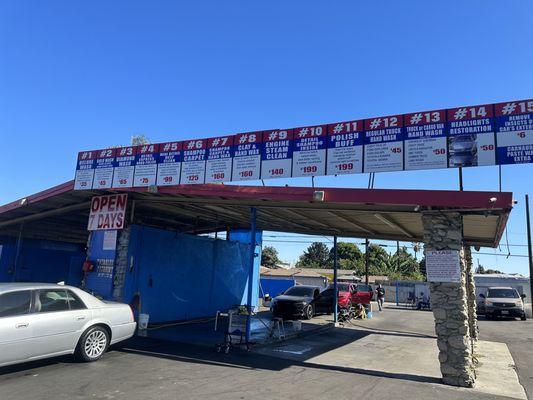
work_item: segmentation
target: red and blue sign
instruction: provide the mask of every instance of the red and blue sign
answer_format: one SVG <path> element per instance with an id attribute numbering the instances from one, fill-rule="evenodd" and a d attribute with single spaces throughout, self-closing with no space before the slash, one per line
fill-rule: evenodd
<path id="1" fill-rule="evenodd" d="M 364 120 L 358 120 L 354 121 L 346 121 L 328 125 L 327 152 L 327 167 L 326 171 L 327 175 L 361 173 L 363 168 L 363 155 L 364 133 Z"/>
<path id="2" fill-rule="evenodd" d="M 315 126 L 307 126 L 294 129 L 292 177 L 316 176 L 325 175 L 326 171 L 327 128 L 327 125 L 319 125 Z"/>
<path id="3" fill-rule="evenodd" d="M 233 136 L 225 136 L 208 139 L 207 148 L 207 158 L 205 178 L 205 183 L 218 183 L 231 181 L 232 160 L 234 152 L 233 145 Z"/>
<path id="4" fill-rule="evenodd" d="M 158 144 L 158 149 L 159 153 L 157 157 L 158 161 L 157 175 L 156 184 L 159 186 L 166 186 L 177 185 L 180 183 L 180 179 L 182 159 L 182 142 L 175 141 Z"/>
<path id="5" fill-rule="evenodd" d="M 145 187 L 155 185 L 157 176 L 158 152 L 158 144 L 145 144 L 137 146 L 135 158 L 135 166 L 133 186 L 138 187 Z"/>
<path id="6" fill-rule="evenodd" d="M 443 168 L 447 168 L 448 159 L 447 150 L 447 135 L 446 110 L 435 110 L 423 112 L 413 113 L 404 115 L 405 136 L 405 170 L 413 170 Z"/>
<path id="7" fill-rule="evenodd" d="M 403 170 L 404 161 L 403 156 L 403 144 L 405 133 L 405 129 L 403 123 L 403 115 L 395 115 L 391 116 L 374 118 L 365 120 L 364 157 L 364 172 L 382 172 Z"/>
<path id="8" fill-rule="evenodd" d="M 195 140 L 182 141 L 183 151 L 183 159 L 181 169 L 181 173 L 180 184 L 203 184 L 205 181 L 205 176 L 207 152 L 207 139 L 195 139 Z"/>
<path id="9" fill-rule="evenodd" d="M 233 160 L 232 181 L 236 181 L 255 180 L 260 179 L 261 161 L 262 131 L 256 132 L 242 133 L 234 136 L 234 151 Z"/>
<path id="10" fill-rule="evenodd" d="M 293 139 L 293 129 L 287 129 L 285 130 L 272 130 L 263 132 L 263 143 L 261 155 L 261 179 L 280 178 L 287 178 L 292 176 Z"/>
<path id="11" fill-rule="evenodd" d="M 497 145 L 497 156 L 498 164 L 512 164 L 533 163 L 533 99 L 513 102 L 501 103 L 495 105 Z"/>

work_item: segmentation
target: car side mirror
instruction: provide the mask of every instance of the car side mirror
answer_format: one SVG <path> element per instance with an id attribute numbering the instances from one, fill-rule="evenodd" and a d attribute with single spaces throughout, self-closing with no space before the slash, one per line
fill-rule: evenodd
<path id="1" fill-rule="evenodd" d="M 487 297 L 483 294 L 479 294 L 479 297 L 484 299 Z"/>
<path id="2" fill-rule="evenodd" d="M 522 294 L 519 296 L 523 299 L 527 297 L 526 294 Z"/>

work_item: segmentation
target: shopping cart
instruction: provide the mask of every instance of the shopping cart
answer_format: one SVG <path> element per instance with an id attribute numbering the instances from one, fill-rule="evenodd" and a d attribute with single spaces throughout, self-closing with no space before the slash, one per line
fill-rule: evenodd
<path id="1" fill-rule="evenodd" d="M 231 309 L 226 312 L 217 311 L 215 322 L 215 331 L 217 331 L 219 326 L 219 317 L 227 317 L 227 327 L 224 334 L 224 342 L 216 344 L 215 348 L 217 352 L 221 352 L 228 354 L 233 347 L 243 348 L 247 351 L 251 351 L 251 343 L 246 341 L 247 318 L 250 316 L 246 306 L 241 306 L 236 308 Z"/>

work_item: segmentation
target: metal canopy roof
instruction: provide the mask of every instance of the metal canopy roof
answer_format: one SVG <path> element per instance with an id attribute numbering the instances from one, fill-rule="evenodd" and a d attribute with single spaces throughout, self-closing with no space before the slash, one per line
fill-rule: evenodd
<path id="1" fill-rule="evenodd" d="M 353 237 L 408 241 L 423 241 L 422 211 L 432 210 L 442 212 L 456 211 L 463 214 L 465 240 L 470 245 L 495 247 L 499 242 L 512 206 L 512 194 L 507 192 L 474 192 L 407 190 L 278 187 L 222 185 L 189 185 L 142 188 L 74 191 L 71 181 L 0 207 L 0 235 L 18 236 L 21 228 L 24 237 L 84 243 L 87 239 L 87 223 L 91 196 L 127 192 L 131 201 L 128 211 L 129 222 L 189 233 L 204 233 L 229 228 L 249 228 L 250 207 L 257 207 L 257 228 L 263 230 L 300 233 L 314 235 L 336 235 L 340 237 Z"/>

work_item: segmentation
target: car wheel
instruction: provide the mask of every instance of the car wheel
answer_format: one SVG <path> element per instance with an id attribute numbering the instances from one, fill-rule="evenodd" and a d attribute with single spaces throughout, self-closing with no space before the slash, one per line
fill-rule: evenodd
<path id="1" fill-rule="evenodd" d="M 525 321 L 527 318 L 525 314 L 523 315 L 522 315 L 520 319 L 523 321 Z"/>
<path id="2" fill-rule="evenodd" d="M 314 315 L 314 313 L 313 306 L 310 304 L 306 306 L 304 310 L 304 318 L 307 320 L 312 319 Z"/>
<path id="3" fill-rule="evenodd" d="M 106 329 L 100 326 L 94 326 L 85 331 L 80 340 L 76 352 L 77 357 L 82 361 L 87 362 L 92 362 L 100 359 L 107 349 L 110 341 L 109 334 Z"/>

